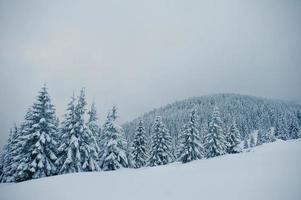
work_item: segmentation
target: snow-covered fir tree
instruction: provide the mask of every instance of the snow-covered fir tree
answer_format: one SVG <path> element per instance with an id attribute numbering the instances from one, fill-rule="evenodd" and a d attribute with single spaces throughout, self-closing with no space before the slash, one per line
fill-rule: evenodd
<path id="1" fill-rule="evenodd" d="M 250 143 L 249 147 L 252 148 L 256 146 L 255 139 L 253 134 L 251 134 L 250 137 Z"/>
<path id="2" fill-rule="evenodd" d="M 139 168 L 145 166 L 149 158 L 147 150 L 147 142 L 145 129 L 143 125 L 143 121 L 141 120 L 140 120 L 136 129 L 134 140 L 132 146 L 132 150 L 131 155 L 132 163 L 134 168 Z"/>
<path id="3" fill-rule="evenodd" d="M 154 123 L 152 127 L 151 150 L 150 154 L 150 158 L 148 162 L 148 166 L 154 166 L 163 165 L 167 164 L 171 162 L 173 158 L 172 151 L 172 144 L 171 137 L 168 130 L 166 129 L 165 125 L 162 121 L 161 117 L 157 116 Z"/>
<path id="4" fill-rule="evenodd" d="M 68 105 L 67 111 L 68 111 L 63 122 L 62 126 L 62 130 L 61 144 L 59 148 L 59 158 L 56 163 L 60 166 L 59 174 L 78 172 L 87 171 L 99 171 L 100 169 L 98 163 L 98 146 L 95 138 L 93 134 L 87 126 L 84 120 L 86 109 L 85 91 L 86 90 L 82 89 L 78 98 L 77 104 L 75 104 L 75 99 L 73 94 L 71 101 Z"/>
<path id="5" fill-rule="evenodd" d="M 3 148 L 0 153 L 0 184 L 2 182 L 3 176 L 3 168 L 4 164 L 3 166 L 4 162 L 4 154 L 5 156 Z"/>
<path id="6" fill-rule="evenodd" d="M 226 140 L 227 142 L 227 153 L 240 153 L 242 150 L 239 145 L 240 145 L 240 134 L 236 124 L 236 122 L 234 119 L 233 122 L 231 125 L 227 134 Z"/>
<path id="7" fill-rule="evenodd" d="M 89 111 L 88 112 L 88 120 L 87 125 L 90 130 L 94 136 L 99 147 L 100 144 L 101 130 L 98 124 L 97 119 L 98 121 L 96 106 L 94 100 Z"/>
<path id="8" fill-rule="evenodd" d="M 288 128 L 286 120 L 284 117 L 285 116 L 280 115 L 277 121 L 275 128 L 275 134 L 276 138 L 284 140 L 288 140 L 289 139 Z"/>
<path id="9" fill-rule="evenodd" d="M 8 142 L 4 147 L 3 151 L 2 152 L 2 171 L 1 182 L 16 182 L 15 177 L 18 164 L 17 160 L 20 156 L 22 148 L 19 145 L 19 131 L 16 125 L 14 125 L 14 129 L 10 131 L 10 135 L 8 141 Z"/>
<path id="10" fill-rule="evenodd" d="M 68 104 L 67 109 L 67 113 L 65 114 L 65 118 L 61 126 L 61 132 L 60 145 L 58 149 L 58 155 L 59 157 L 56 163 L 59 167 L 59 172 L 60 174 L 77 172 L 81 171 L 80 155 L 79 151 L 78 144 L 75 140 L 75 126 L 76 122 L 75 117 L 75 113 L 76 99 L 74 93 L 72 94 L 71 100 Z"/>
<path id="11" fill-rule="evenodd" d="M 264 131 L 261 129 L 259 129 L 257 135 L 256 146 L 262 145 L 264 142 L 263 140 L 264 138 L 263 134 L 264 136 Z"/>
<path id="12" fill-rule="evenodd" d="M 191 113 L 188 123 L 184 126 L 184 129 L 180 137 L 180 142 L 178 160 L 182 162 L 182 163 L 186 163 L 195 160 L 203 158 L 203 149 L 200 136 L 199 129 L 198 131 L 199 126 L 197 122 L 197 115 L 195 110 L 194 109 Z"/>
<path id="13" fill-rule="evenodd" d="M 204 148 L 205 146 L 206 157 L 209 158 L 222 155 L 226 153 L 226 140 L 222 127 L 223 126 L 222 121 L 220 117 L 220 113 L 218 107 L 214 106 L 213 112 L 210 123 L 209 124 L 209 129 L 207 134 L 205 137 L 205 141 Z"/>
<path id="14" fill-rule="evenodd" d="M 246 149 L 250 148 L 249 147 L 249 143 L 247 139 L 244 139 L 244 144 L 243 148 Z"/>
<path id="15" fill-rule="evenodd" d="M 25 119 L 24 121 L 19 128 L 18 128 L 15 124 L 13 133 L 7 145 L 9 146 L 9 150 L 5 152 L 5 156 L 10 159 L 11 159 L 11 161 L 8 166 L 6 164 L 5 170 L 3 176 L 2 182 L 17 182 L 26 180 L 27 176 L 27 172 L 24 170 L 27 166 L 27 162 L 26 161 L 28 158 L 24 156 L 25 151 L 23 150 L 28 139 L 28 136 L 24 136 L 27 132 L 30 126 L 32 115 L 32 110 L 33 109 L 29 108 L 24 118 Z"/>
<path id="16" fill-rule="evenodd" d="M 28 115 L 22 131 L 23 131 L 22 136 L 23 143 L 22 146 L 22 158 L 20 161 L 18 168 L 18 176 L 17 180 L 20 181 L 54 175 L 58 172 L 54 162 L 56 161 L 56 149 L 57 141 L 55 141 L 56 136 L 57 138 L 58 130 L 56 123 L 55 109 L 51 102 L 46 85 L 44 85 L 39 93 L 36 102 L 32 105 L 31 111 Z"/>
<path id="17" fill-rule="evenodd" d="M 295 139 L 299 138 L 301 133 L 300 132 L 300 128 L 298 122 L 296 120 L 292 120 L 289 126 L 288 130 L 288 134 L 290 138 L 291 139 Z"/>
<path id="18" fill-rule="evenodd" d="M 257 135 L 256 146 L 262 145 L 263 143 L 263 130 L 261 129 L 259 129 Z"/>
<path id="19" fill-rule="evenodd" d="M 299 110 L 297 110 L 296 118 L 297 118 L 299 126 L 301 126 L 301 109 Z"/>
<path id="20" fill-rule="evenodd" d="M 272 128 L 269 128 L 264 130 L 260 133 L 262 134 L 261 137 L 261 142 L 264 143 L 268 143 L 276 141 L 274 134 L 274 132 Z"/>
<path id="21" fill-rule="evenodd" d="M 116 170 L 120 168 L 127 167 L 128 167 L 128 161 L 125 149 L 126 149 L 126 143 L 124 137 L 124 133 L 123 128 L 116 123 L 117 115 L 117 108 L 114 106 L 107 116 L 107 118 L 102 130 L 102 139 L 100 149 L 101 147 L 101 154 L 100 163 L 101 169 L 105 171 Z"/>
<path id="22" fill-rule="evenodd" d="M 12 158 L 10 155 L 10 151 L 12 138 L 12 129 L 10 129 L 10 132 L 7 144 L 5 144 L 1 152 L 0 153 L 0 182 L 10 182 L 6 180 L 8 177 L 8 172 L 7 174 L 8 169 L 7 169 L 11 163 L 10 162 Z"/>

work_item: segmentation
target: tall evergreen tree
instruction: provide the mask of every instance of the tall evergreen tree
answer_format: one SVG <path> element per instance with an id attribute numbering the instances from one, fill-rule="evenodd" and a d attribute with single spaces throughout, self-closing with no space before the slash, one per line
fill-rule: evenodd
<path id="1" fill-rule="evenodd" d="M 180 137 L 180 146 L 178 158 L 182 163 L 186 163 L 195 160 L 203 158 L 203 149 L 200 136 L 199 129 L 198 131 L 199 126 L 197 122 L 196 110 L 192 110 L 189 120 L 189 122 L 183 127 L 185 127 Z"/>
<path id="2" fill-rule="evenodd" d="M 284 118 L 284 116 L 279 116 L 279 117 L 276 124 L 275 130 L 275 134 L 276 138 L 284 140 L 288 140 L 289 138 L 288 129 L 286 121 Z"/>
<path id="3" fill-rule="evenodd" d="M 76 120 L 75 119 L 75 113 L 76 99 L 74 93 L 72 94 L 71 100 L 68 104 L 67 111 L 64 121 L 62 123 L 61 132 L 60 145 L 58 149 L 59 154 L 59 157 L 56 163 L 59 167 L 59 172 L 60 174 L 67 173 L 80 172 L 81 170 L 80 153 L 79 154 L 78 142 L 76 142 L 75 129 Z"/>
<path id="4" fill-rule="evenodd" d="M 252 133 L 250 136 L 250 148 L 252 148 L 256 146 L 255 139 Z"/>
<path id="5" fill-rule="evenodd" d="M 236 123 L 235 119 L 231 125 L 226 138 L 227 144 L 227 153 L 240 153 L 242 151 L 239 145 L 240 145 L 240 136 L 239 131 L 236 124 Z"/>
<path id="6" fill-rule="evenodd" d="M 11 133 L 9 137 L 8 142 L 5 146 L 2 152 L 3 161 L 2 166 L 2 176 L 1 181 L 4 182 L 15 182 L 16 180 L 16 172 L 18 164 L 18 158 L 20 158 L 21 150 L 22 150 L 19 141 L 19 131 L 16 125 L 15 125 L 13 130 L 11 130 Z"/>
<path id="7" fill-rule="evenodd" d="M 18 176 L 17 181 L 21 181 L 48 176 L 56 174 L 56 167 L 54 163 L 57 159 L 56 155 L 56 149 L 57 141 L 55 141 L 56 136 L 57 138 L 58 130 L 56 124 L 55 108 L 51 103 L 51 101 L 46 85 L 44 85 L 38 95 L 37 100 L 33 105 L 25 120 L 22 136 L 23 143 L 22 148 L 22 158 L 20 161 L 18 168 Z"/>
<path id="8" fill-rule="evenodd" d="M 226 141 L 224 133 L 222 127 L 223 126 L 222 121 L 220 117 L 220 113 L 218 107 L 215 106 L 213 112 L 211 120 L 209 124 L 209 128 L 208 133 L 205 138 L 205 145 L 204 145 L 206 153 L 206 157 L 209 158 L 222 155 L 226 153 Z"/>
<path id="9" fill-rule="evenodd" d="M 1 150 L 0 155 L 0 184 L 2 181 L 3 177 L 3 173 L 4 159 L 4 150 Z"/>
<path id="10" fill-rule="evenodd" d="M 29 159 L 25 156 L 24 156 L 26 151 L 24 149 L 28 139 L 28 135 L 24 135 L 27 134 L 30 127 L 30 125 L 32 117 L 32 108 L 29 108 L 24 118 L 25 119 L 24 121 L 19 128 L 15 125 L 13 134 L 12 135 L 11 139 L 8 143 L 9 149 L 5 154 L 8 158 L 11 158 L 11 161 L 9 165 L 6 165 L 2 182 L 18 182 L 23 181 L 28 179 L 28 172 L 25 170 L 28 166 L 26 161 Z"/>
<path id="11" fill-rule="evenodd" d="M 124 133 L 123 128 L 116 123 L 117 113 L 117 108 L 114 106 L 112 110 L 108 115 L 105 123 L 103 129 L 102 136 L 103 138 L 101 142 L 101 153 L 100 164 L 101 168 L 105 171 L 116 170 L 123 167 L 128 167 L 128 161 L 125 149 L 126 149 L 126 143 L 124 137 Z"/>
<path id="12" fill-rule="evenodd" d="M 294 139 L 298 139 L 300 136 L 300 128 L 298 122 L 296 120 L 292 120 L 289 126 L 288 131 L 289 138 Z"/>
<path id="13" fill-rule="evenodd" d="M 99 171 L 98 158 L 98 146 L 95 137 L 86 125 L 84 118 L 86 111 L 85 89 L 82 89 L 78 98 L 77 104 L 75 106 L 75 101 L 74 94 L 69 104 L 67 109 L 68 113 L 66 114 L 65 119 L 62 126 L 62 133 L 61 144 L 59 148 L 60 156 L 57 163 L 60 167 L 59 174 L 69 173 L 87 171 Z"/>
<path id="14" fill-rule="evenodd" d="M 256 146 L 262 145 L 264 142 L 264 136 L 265 132 L 261 129 L 259 129 L 258 132 L 257 137 Z"/>
<path id="15" fill-rule="evenodd" d="M 149 157 L 148 154 L 147 149 L 147 145 L 146 134 L 145 129 L 143 125 L 143 121 L 141 120 L 139 120 L 138 126 L 137 126 L 132 147 L 131 157 L 134 169 L 135 168 L 139 168 L 145 166 Z"/>
<path id="16" fill-rule="evenodd" d="M 5 144 L 0 154 L 0 182 L 11 182 L 7 180 L 9 179 L 8 171 L 9 165 L 11 165 L 11 160 L 13 159 L 10 154 L 11 152 L 11 144 L 13 135 L 12 130 L 11 128 L 7 144 Z"/>
<path id="17" fill-rule="evenodd" d="M 274 132 L 272 128 L 268 128 L 268 129 L 263 130 L 261 134 L 263 135 L 261 137 L 262 143 L 267 143 L 274 142 L 276 140 L 274 134 Z"/>
<path id="18" fill-rule="evenodd" d="M 94 136 L 96 140 L 98 147 L 100 144 L 100 138 L 101 130 L 98 124 L 97 119 L 98 121 L 96 106 L 95 107 L 95 103 L 93 100 L 93 103 L 92 103 L 90 111 L 88 111 L 88 120 L 87 125 L 90 130 Z"/>
<path id="19" fill-rule="evenodd" d="M 148 162 L 148 166 L 153 166 L 164 165 L 170 162 L 171 162 L 173 157 L 171 152 L 172 150 L 172 144 L 171 137 L 168 130 L 166 128 L 164 123 L 162 122 L 161 117 L 157 116 L 154 123 L 152 127 L 152 142 L 151 147 L 150 158 Z"/>
<path id="20" fill-rule="evenodd" d="M 296 116 L 296 117 L 298 121 L 298 125 L 301 126 L 301 110 L 298 110 Z"/>
<path id="21" fill-rule="evenodd" d="M 249 147 L 249 143 L 247 139 L 244 139 L 244 149 L 248 149 Z"/>

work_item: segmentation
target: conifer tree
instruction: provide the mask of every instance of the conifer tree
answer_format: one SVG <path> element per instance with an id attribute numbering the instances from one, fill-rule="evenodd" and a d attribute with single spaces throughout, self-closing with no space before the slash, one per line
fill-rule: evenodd
<path id="1" fill-rule="evenodd" d="M 257 136 L 256 146 L 262 145 L 264 142 L 264 132 L 261 128 L 260 130 L 259 128 Z"/>
<path id="2" fill-rule="evenodd" d="M 117 115 L 117 108 L 114 106 L 112 110 L 107 116 L 106 122 L 105 122 L 102 133 L 101 150 L 100 167 L 105 171 L 116 170 L 123 167 L 128 167 L 128 161 L 125 149 L 126 149 L 126 143 L 124 137 L 124 133 L 123 128 L 116 123 Z"/>
<path id="3" fill-rule="evenodd" d="M 255 139 L 252 133 L 250 136 L 250 148 L 252 148 L 256 146 L 255 143 Z"/>
<path id="4" fill-rule="evenodd" d="M 166 128 L 164 123 L 162 122 L 161 117 L 157 116 L 154 123 L 152 127 L 152 141 L 151 147 L 150 158 L 148 162 L 148 166 L 153 166 L 164 165 L 171 162 L 173 157 L 171 152 L 172 150 L 172 144 L 171 137 L 168 130 Z"/>
<path id="5" fill-rule="evenodd" d="M 286 121 L 283 116 L 279 116 L 279 120 L 278 118 L 275 129 L 275 134 L 276 138 L 284 140 L 288 140 L 289 139 L 288 130 L 287 124 Z"/>
<path id="6" fill-rule="evenodd" d="M 237 127 L 235 119 L 231 125 L 226 138 L 227 142 L 227 153 L 240 153 L 242 151 L 239 145 L 240 145 L 240 136 L 238 128 Z"/>
<path id="7" fill-rule="evenodd" d="M 226 141 L 224 133 L 222 127 L 222 121 L 220 117 L 220 113 L 219 112 L 218 107 L 214 107 L 214 108 L 211 120 L 209 124 L 209 129 L 207 134 L 205 138 L 205 145 L 204 145 L 206 153 L 206 157 L 209 158 L 222 155 L 226 153 Z"/>
<path id="8" fill-rule="evenodd" d="M 15 124 L 13 131 L 12 129 L 8 141 L 8 142 L 5 146 L 2 152 L 2 174 L 1 181 L 4 182 L 15 182 L 16 180 L 16 172 L 18 164 L 18 158 L 20 158 L 21 150 L 22 150 L 20 145 L 19 147 L 19 132 L 18 128 Z"/>
<path id="9" fill-rule="evenodd" d="M 56 124 L 55 108 L 51 103 L 51 101 L 46 85 L 44 85 L 39 93 L 36 101 L 33 105 L 30 112 L 26 116 L 26 121 L 23 125 L 22 132 L 22 159 L 21 159 L 17 170 L 18 172 L 18 176 L 17 181 L 21 181 L 48 176 L 56 174 L 56 167 L 54 163 L 57 159 L 56 154 L 56 149 L 57 141 L 55 141 L 56 136 L 57 138 L 58 130 Z"/>
<path id="10" fill-rule="evenodd" d="M 90 111 L 88 113 L 88 120 L 87 125 L 90 130 L 94 136 L 96 140 L 98 147 L 99 149 L 100 142 L 100 138 L 101 130 L 97 122 L 98 118 L 97 116 L 97 112 L 94 100 L 93 103 L 92 103 Z"/>
<path id="11" fill-rule="evenodd" d="M 1 152 L 0 153 L 0 182 L 6 183 L 4 182 L 11 182 L 7 180 L 10 178 L 9 177 L 8 172 L 9 165 L 11 165 L 12 156 L 11 158 L 10 154 L 11 152 L 11 148 L 12 134 L 12 129 L 10 129 L 10 132 L 7 144 L 5 144 Z"/>
<path id="12" fill-rule="evenodd" d="M 3 170 L 4 156 L 4 150 L 1 150 L 0 155 L 0 184 L 2 182 L 3 176 Z"/>
<path id="13" fill-rule="evenodd" d="M 140 119 L 137 127 L 136 130 L 132 147 L 131 157 L 133 166 L 135 168 L 139 168 L 145 166 L 149 157 L 148 155 L 147 148 L 147 144 L 146 135 L 145 129 L 143 125 L 143 121 L 141 120 Z"/>
<path id="14" fill-rule="evenodd" d="M 247 139 L 244 139 L 244 149 L 248 149 L 249 147 L 249 143 Z"/>
<path id="15" fill-rule="evenodd" d="M 289 126 L 288 131 L 289 138 L 294 139 L 298 139 L 300 136 L 300 129 L 298 124 L 296 120 L 292 120 L 292 121 Z"/>
<path id="16" fill-rule="evenodd" d="M 85 89 L 82 89 L 78 98 L 77 104 L 75 104 L 74 94 L 69 104 L 67 109 L 68 113 L 66 114 L 65 119 L 62 126 L 62 133 L 61 144 L 59 148 L 60 156 L 56 163 L 60 166 L 59 174 L 69 173 L 87 171 L 99 171 L 98 158 L 98 146 L 95 137 L 86 125 L 84 118 L 86 111 Z"/>
<path id="17" fill-rule="evenodd" d="M 189 122 L 183 127 L 185 127 L 180 137 L 180 143 L 178 159 L 180 162 L 185 163 L 195 160 L 203 158 L 203 148 L 201 142 L 200 134 L 198 129 L 199 127 L 197 121 L 196 111 L 194 110 L 193 110 L 190 115 Z"/>
<path id="18" fill-rule="evenodd" d="M 262 143 L 267 143 L 274 142 L 276 140 L 274 134 L 273 130 L 271 129 L 273 128 L 267 128 L 269 129 L 265 129 L 262 133 L 262 139 L 261 137 Z"/>
<path id="19" fill-rule="evenodd" d="M 8 155 L 13 158 L 12 162 L 9 166 L 9 167 L 5 172 L 5 180 L 2 181 L 4 182 L 18 182 L 23 181 L 28 179 L 28 172 L 25 170 L 28 166 L 26 161 L 28 158 L 24 156 L 26 151 L 24 151 L 25 146 L 28 139 L 28 135 L 25 135 L 27 134 L 30 127 L 31 120 L 32 118 L 32 108 L 29 108 L 24 118 L 24 120 L 21 124 L 20 128 L 18 128 L 15 124 L 14 133 L 11 141 L 12 142 L 8 144 L 11 148 L 9 153 Z"/>

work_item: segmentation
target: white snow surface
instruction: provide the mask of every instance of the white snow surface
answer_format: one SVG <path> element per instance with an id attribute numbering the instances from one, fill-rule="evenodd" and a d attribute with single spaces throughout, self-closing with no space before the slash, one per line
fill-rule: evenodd
<path id="1" fill-rule="evenodd" d="M 175 200 L 179 199 L 230 200 L 294 200 L 301 199 L 301 139 L 289 141 L 279 141 L 257 147 L 248 152 L 232 155 L 227 155 L 209 159 L 200 160 L 185 164 L 176 163 L 164 166 L 138 169 L 123 169 L 115 171 L 105 172 L 83 173 L 71 174 L 45 178 L 14 184 L 0 184 L 0 200 L 41 200 L 69 200 L 98 199 L 115 200 L 119 199 L 126 200 Z"/>

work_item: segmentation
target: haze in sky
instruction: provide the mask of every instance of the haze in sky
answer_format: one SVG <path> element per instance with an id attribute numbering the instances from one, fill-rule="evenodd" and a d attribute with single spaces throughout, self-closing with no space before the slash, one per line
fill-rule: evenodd
<path id="1" fill-rule="evenodd" d="M 83 1 L 50 1 L 38 0 L 32 1 L 0 0 L 0 139 L 0 146 L 6 142 L 9 131 L 14 122 L 21 123 L 26 111 L 32 104 L 43 83 L 47 82 L 52 99 L 57 109 L 58 116 L 62 118 L 73 91 L 78 94 L 81 87 L 86 87 L 89 106 L 95 98 L 101 124 L 109 108 L 115 104 L 119 107 L 120 122 L 124 122 L 156 107 L 193 96 L 216 93 L 239 93 L 301 102 L 300 81 L 301 69 L 301 1 L 296 0 L 280 1 L 264 0 L 240 1 L 236 0 L 206 1 L 198 0 L 192 1 L 161 0 L 145 1 L 141 0 Z"/>

